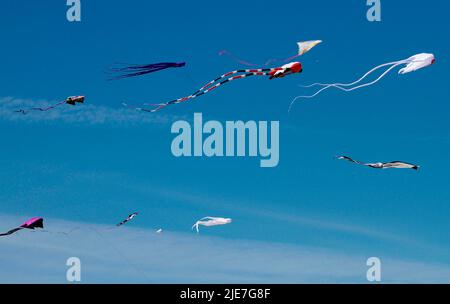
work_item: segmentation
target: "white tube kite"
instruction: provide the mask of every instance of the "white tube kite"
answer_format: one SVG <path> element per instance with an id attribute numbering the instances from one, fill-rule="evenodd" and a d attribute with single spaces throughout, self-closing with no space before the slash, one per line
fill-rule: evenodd
<path id="1" fill-rule="evenodd" d="M 416 71 L 423 68 L 427 67 L 435 63 L 435 58 L 433 54 L 427 53 L 421 53 L 402 60 L 385 63 L 375 67 L 369 71 L 365 73 L 362 77 L 355 81 L 350 83 L 316 83 L 306 86 L 302 86 L 307 88 L 317 86 L 322 86 L 322 88 L 317 91 L 312 95 L 308 96 L 298 96 L 293 99 L 289 107 L 289 111 L 297 100 L 302 98 L 306 99 L 310 99 L 315 97 L 324 91 L 332 87 L 339 89 L 346 92 L 350 92 L 364 87 L 370 86 L 375 84 L 383 78 L 392 70 L 397 67 L 401 65 L 407 65 L 399 70 L 398 74 L 405 74 Z M 358 84 L 371 74 L 379 69 L 388 66 L 389 68 L 382 73 L 379 77 L 374 80 L 370 82 L 358 85 Z"/>
<path id="2" fill-rule="evenodd" d="M 232 219 L 228 218 L 215 217 L 211 217 L 207 216 L 209 217 L 205 217 L 196 222 L 192 227 L 192 229 L 196 228 L 197 233 L 199 233 L 199 225 L 202 225 L 208 227 L 212 226 L 223 225 L 228 224 L 232 222 Z"/>

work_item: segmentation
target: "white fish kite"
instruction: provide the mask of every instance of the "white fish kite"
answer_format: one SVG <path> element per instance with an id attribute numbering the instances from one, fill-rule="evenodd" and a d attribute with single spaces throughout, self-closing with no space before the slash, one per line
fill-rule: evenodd
<path id="1" fill-rule="evenodd" d="M 371 168 L 382 169 L 396 168 L 397 169 L 409 169 L 418 170 L 420 166 L 400 161 L 396 161 L 381 163 L 383 162 L 371 163 L 364 163 L 353 159 L 347 156 L 338 156 L 337 159 L 350 161 L 351 162 L 361 165 L 371 167 Z"/>
<path id="2" fill-rule="evenodd" d="M 298 47 L 298 51 L 296 55 L 283 59 L 268 59 L 264 65 L 266 66 L 274 62 L 282 62 L 286 63 L 291 61 L 296 58 L 308 52 L 317 45 L 321 43 L 323 41 L 321 40 L 311 40 L 307 41 L 303 41 L 297 42 Z M 233 60 L 243 65 L 255 67 L 255 66 L 259 66 L 259 64 L 252 63 L 241 59 L 236 56 L 232 53 L 226 50 L 221 50 L 219 53 L 220 56 L 224 55 L 229 57 Z"/>
<path id="3" fill-rule="evenodd" d="M 139 214 L 136 212 L 131 214 L 128 217 L 116 225 L 117 227 L 121 226 L 125 224 L 129 221 L 130 221 Z"/>
<path id="4" fill-rule="evenodd" d="M 416 71 L 423 68 L 433 65 L 435 62 L 435 58 L 433 54 L 429 53 L 420 53 L 403 60 L 385 63 L 375 67 L 363 75 L 362 77 L 355 81 L 350 83 L 315 83 L 310 85 L 302 86 L 306 88 L 318 86 L 323 87 L 312 95 L 306 96 L 298 96 L 290 103 L 289 111 L 294 103 L 299 99 L 307 99 L 314 98 L 322 92 L 328 89 L 333 87 L 341 90 L 346 92 L 350 92 L 364 87 L 370 86 L 375 84 L 383 78 L 392 70 L 397 67 L 401 65 L 406 65 L 399 70 L 398 74 L 405 74 Z M 384 67 L 388 67 L 379 77 L 372 81 L 362 84 L 358 84 L 371 74 L 377 70 Z"/>
<path id="5" fill-rule="evenodd" d="M 192 227 L 192 229 L 196 228 L 197 233 L 199 233 L 199 225 L 202 225 L 208 227 L 212 226 L 223 225 L 228 224 L 232 222 L 232 219 L 228 218 L 212 217 L 208 217 L 210 216 L 206 217 L 205 217 L 196 222 Z"/>

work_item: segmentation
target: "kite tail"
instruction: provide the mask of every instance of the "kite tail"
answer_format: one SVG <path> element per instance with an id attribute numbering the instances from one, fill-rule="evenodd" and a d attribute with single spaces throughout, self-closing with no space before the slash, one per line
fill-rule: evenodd
<path id="1" fill-rule="evenodd" d="M 60 106 L 66 103 L 68 101 L 66 100 L 59 102 L 46 108 L 38 107 L 27 109 L 23 109 L 15 110 L 14 112 L 18 113 L 22 113 L 24 115 L 28 114 L 28 112 L 33 111 L 44 111 L 44 112 L 55 108 Z"/>
<path id="2" fill-rule="evenodd" d="M 195 95 L 195 94 L 205 90 L 213 84 L 219 82 L 225 78 L 226 78 L 232 75 L 240 73 L 254 73 L 269 72 L 273 70 L 273 68 L 264 68 L 260 69 L 243 69 L 231 71 L 221 75 L 203 86 L 191 95 Z"/>
<path id="3" fill-rule="evenodd" d="M 335 84 L 329 84 L 323 87 L 317 91 L 313 95 L 305 96 L 298 96 L 294 98 L 290 104 L 288 111 L 289 112 L 296 101 L 301 98 L 308 99 L 314 98 L 322 92 L 332 87 L 334 87 L 343 91 L 348 92 L 365 87 L 373 85 L 380 81 L 383 78 L 393 69 L 400 65 L 405 63 L 407 61 L 403 60 L 402 61 L 398 61 L 393 64 L 391 62 L 391 66 L 377 78 L 371 82 L 356 86 L 348 89 L 343 86 L 348 86 L 353 85 L 358 83 L 368 75 L 368 74 L 364 76 L 359 80 L 351 84 L 341 84 L 343 85 Z M 389 64 L 385 64 L 384 66 L 388 65 Z"/>
<path id="4" fill-rule="evenodd" d="M 26 115 L 28 113 L 27 110 L 21 109 L 13 111 L 17 113 L 23 113 L 21 114 Z"/>
<path id="5" fill-rule="evenodd" d="M 128 65 L 124 64 L 118 64 L 123 66 L 119 66 L 110 68 L 109 71 L 110 74 L 121 74 L 108 79 L 109 80 L 117 80 L 121 79 L 134 77 L 143 75 L 159 71 L 170 68 L 184 67 L 186 63 L 182 62 L 177 63 L 175 62 L 162 62 L 164 63 L 146 64 L 143 65 L 135 64 Z"/>
<path id="6" fill-rule="evenodd" d="M 167 106 L 169 104 L 163 104 L 165 103 L 159 104 L 153 104 L 145 103 L 144 106 L 151 106 L 155 108 L 151 109 L 148 109 L 144 107 L 136 106 L 132 106 L 125 103 L 122 103 L 123 106 L 129 108 L 129 109 L 133 109 L 137 111 L 148 112 L 153 113 Z"/>
<path id="7" fill-rule="evenodd" d="M 195 228 L 198 235 L 199 231 L 199 222 L 195 223 L 192 227 L 193 230 Z"/>
<path id="8" fill-rule="evenodd" d="M 303 85 L 300 87 L 308 88 L 316 86 L 351 86 L 357 84 L 363 80 L 375 71 L 383 67 L 397 64 L 407 62 L 407 60 L 402 60 L 400 61 L 396 61 L 382 64 L 373 68 L 364 74 L 362 77 L 355 81 L 351 83 L 315 83 L 308 85 Z"/>
<path id="9" fill-rule="evenodd" d="M 357 164 L 361 165 L 365 165 L 365 164 L 357 160 L 354 160 L 353 158 L 346 156 L 337 156 L 334 158 L 338 159 L 342 160 L 341 159 Z"/>
<path id="10" fill-rule="evenodd" d="M 339 86 L 335 86 L 335 87 L 344 91 L 349 92 L 365 87 L 373 85 L 380 81 L 383 78 L 393 69 L 402 64 L 404 63 L 402 62 L 392 66 L 388 69 L 381 75 L 378 78 L 371 82 L 359 85 L 360 86 L 353 87 L 349 89 Z"/>
<path id="11" fill-rule="evenodd" d="M 218 82 L 213 81 L 203 87 L 189 96 L 174 100 L 170 101 L 166 103 L 154 105 L 158 107 L 152 110 L 152 112 L 155 112 L 169 105 L 174 104 L 180 103 L 200 96 L 208 93 L 222 85 L 223 85 L 234 80 L 240 79 L 251 76 L 266 76 L 269 74 L 266 72 L 259 71 L 257 72 L 253 72 L 258 70 L 250 70 L 251 72 L 244 74 L 233 76 L 225 79 Z"/>
<path id="12" fill-rule="evenodd" d="M 220 86 L 231 81 L 248 77 L 253 76 L 268 76 L 270 71 L 274 69 L 248 69 L 244 70 L 238 70 L 232 71 L 222 75 L 215 79 L 209 82 L 193 93 L 191 95 L 176 99 L 172 100 L 168 102 L 156 104 L 146 104 L 156 107 L 152 109 L 148 109 L 141 107 L 134 107 L 134 109 L 147 112 L 155 112 L 160 110 L 164 108 L 169 105 L 176 104 L 195 98 L 210 92 Z M 234 75 L 238 73 L 246 73 L 239 75 Z M 125 104 L 127 107 L 129 106 Z"/>

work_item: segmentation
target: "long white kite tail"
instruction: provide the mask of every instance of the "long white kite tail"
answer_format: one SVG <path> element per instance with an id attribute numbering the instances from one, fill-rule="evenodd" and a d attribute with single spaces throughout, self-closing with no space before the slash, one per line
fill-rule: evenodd
<path id="1" fill-rule="evenodd" d="M 294 98 L 290 104 L 288 111 L 289 112 L 296 101 L 301 98 L 308 99 L 314 98 L 322 92 L 332 87 L 348 92 L 361 88 L 373 85 L 380 81 L 383 78 L 393 69 L 398 66 L 412 61 L 408 59 L 404 59 L 406 60 L 401 60 L 382 64 L 373 68 L 357 80 L 353 82 L 349 83 L 333 83 L 329 84 L 319 83 L 315 83 L 304 87 L 322 86 L 322 88 L 317 91 L 313 95 L 305 96 L 298 96 Z M 348 89 L 347 87 L 353 86 L 359 83 L 371 74 L 380 68 L 390 66 L 386 71 L 381 74 L 378 78 L 371 82 L 367 83 L 354 87 Z"/>
<path id="2" fill-rule="evenodd" d="M 362 77 L 355 81 L 351 83 L 326 83 L 328 84 L 322 83 L 314 83 L 310 85 L 301 85 L 301 87 L 306 88 L 308 88 L 316 86 L 351 86 L 356 84 L 363 80 L 369 75 L 375 71 L 383 67 L 396 64 L 400 62 L 401 61 L 393 61 L 395 62 L 391 62 L 379 65 L 380 66 L 375 67 L 363 75 Z"/>
<path id="3" fill-rule="evenodd" d="M 197 232 L 198 235 L 199 231 L 199 221 L 197 221 L 192 227 L 193 230 L 195 228 Z"/>
<path id="4" fill-rule="evenodd" d="M 404 63 L 402 62 L 403 63 L 399 63 L 392 66 L 388 69 L 381 75 L 378 78 L 371 82 L 367 83 L 354 87 L 348 89 L 340 86 L 334 86 L 337 88 L 344 91 L 349 92 L 350 92 L 357 89 L 365 87 L 370 86 L 377 83 L 378 82 L 388 74 L 391 70 L 400 65 Z"/>

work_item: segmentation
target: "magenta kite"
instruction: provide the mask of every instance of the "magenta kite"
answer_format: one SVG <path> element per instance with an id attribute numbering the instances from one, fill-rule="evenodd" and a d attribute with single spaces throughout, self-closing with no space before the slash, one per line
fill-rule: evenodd
<path id="1" fill-rule="evenodd" d="M 20 226 L 0 235 L 0 237 L 7 236 L 15 233 L 23 229 L 24 229 L 35 230 L 33 229 L 39 228 L 43 229 L 44 227 L 43 223 L 44 219 L 40 217 L 33 217 L 24 223 Z"/>

